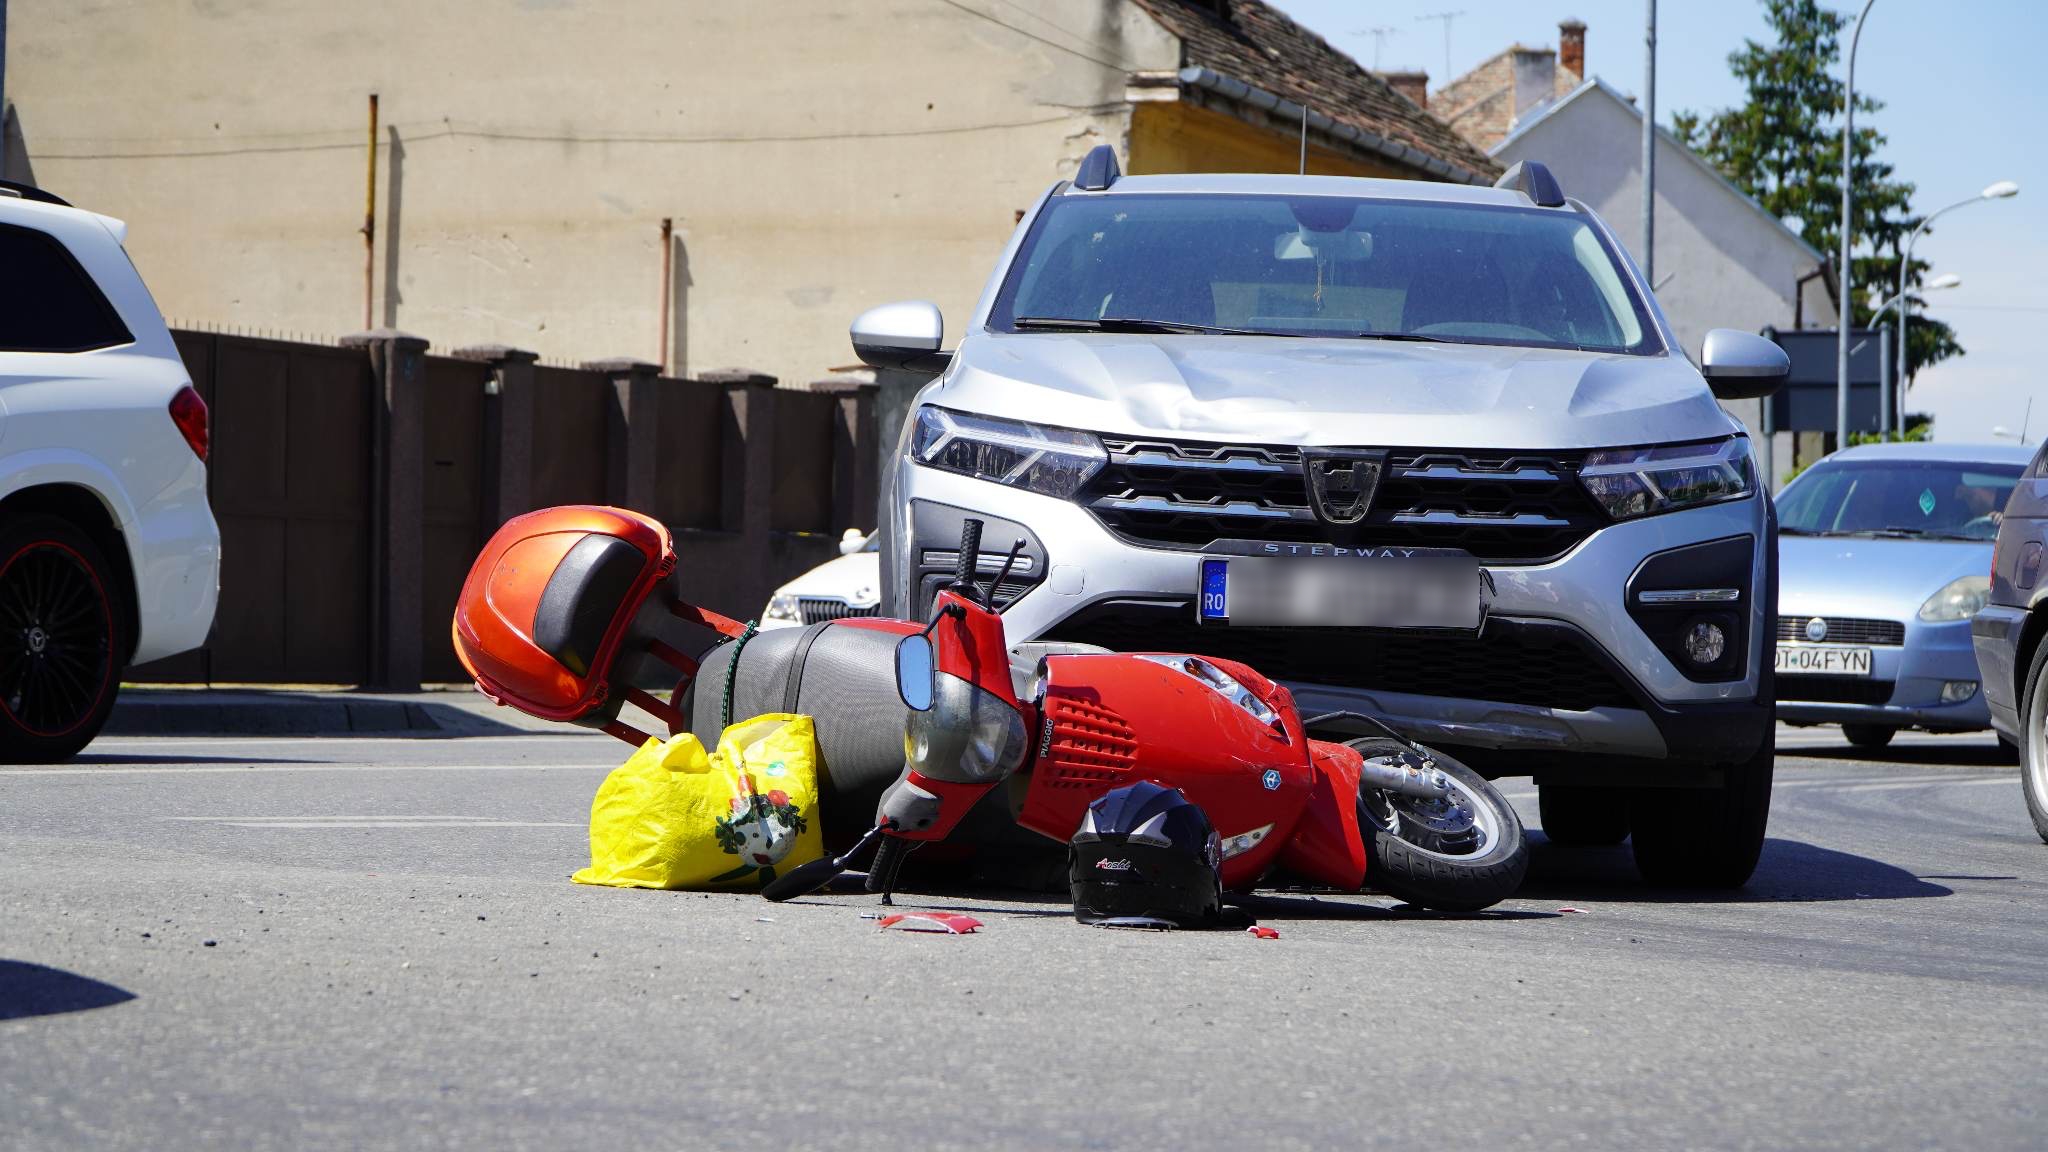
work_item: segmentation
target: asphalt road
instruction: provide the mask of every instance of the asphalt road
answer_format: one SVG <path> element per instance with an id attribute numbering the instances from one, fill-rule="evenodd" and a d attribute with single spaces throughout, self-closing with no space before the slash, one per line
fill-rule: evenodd
<path id="1" fill-rule="evenodd" d="M 1566 851 L 1541 842 L 1522 897 L 1481 918 L 1438 918 L 1399 912 L 1388 899 L 1274 898 L 1260 910 L 1277 942 L 1231 933 L 1122 934 L 1074 925 L 1063 907 L 980 894 L 909 902 L 973 911 L 987 926 L 967 938 L 879 932 L 852 895 L 774 907 L 751 897 L 587 889 L 566 882 L 585 857 L 584 814 L 615 746 L 588 734 L 445 740 L 105 739 L 71 767 L 0 769 L 0 1148 L 260 1147 L 771 1148 L 1903 1147 L 2040 1148 L 2048 1138 L 2048 852 L 2025 817 L 2015 769 L 1999 762 L 1990 739 L 1906 738 L 1879 762 L 1851 758 L 1830 729 L 1784 733 L 1770 845 L 1747 893 L 1703 899 L 1640 888 L 1624 850 Z M 1507 781 L 1534 826 L 1534 793 Z"/>

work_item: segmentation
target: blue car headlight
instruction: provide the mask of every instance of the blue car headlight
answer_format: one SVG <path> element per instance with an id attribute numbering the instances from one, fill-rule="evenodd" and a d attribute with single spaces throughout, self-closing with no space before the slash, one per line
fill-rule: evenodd
<path id="1" fill-rule="evenodd" d="M 1599 450 L 1589 454 L 1579 476 L 1584 487 L 1611 517 L 1624 519 L 1745 497 L 1755 488 L 1748 438 L 1735 435 L 1721 441 Z"/>
<path id="2" fill-rule="evenodd" d="M 963 413 L 925 405 L 917 410 L 909 454 L 920 464 L 1063 499 L 1072 497 L 1109 459 L 1098 438 L 1078 431 Z"/>
<path id="3" fill-rule="evenodd" d="M 1948 583 L 1926 600 L 1918 610 L 1918 619 L 1927 622 L 1953 622 L 1969 619 L 1986 605 L 1990 591 L 1990 579 L 1984 575 L 1965 575 Z"/>

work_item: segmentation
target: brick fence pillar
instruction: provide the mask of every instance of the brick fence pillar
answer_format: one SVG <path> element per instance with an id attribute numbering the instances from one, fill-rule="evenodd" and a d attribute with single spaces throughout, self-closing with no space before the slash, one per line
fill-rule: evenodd
<path id="1" fill-rule="evenodd" d="M 340 346 L 366 348 L 376 377 L 372 473 L 369 686 L 398 691 L 417 691 L 421 684 L 423 614 L 421 592 L 423 565 L 424 398 L 427 340 L 393 329 L 377 329 L 341 337 Z"/>
<path id="2" fill-rule="evenodd" d="M 488 531 L 533 508 L 533 454 L 536 398 L 535 371 L 537 353 L 504 345 L 469 346 L 455 351 L 454 357 L 487 363 L 493 376 L 486 384 L 482 454 L 483 513 Z"/>
<path id="3" fill-rule="evenodd" d="M 876 452 L 878 383 L 841 378 L 812 382 L 809 391 L 833 395 L 838 400 L 833 439 L 832 482 L 833 486 L 832 527 L 840 532 L 850 527 L 872 533 L 877 527 L 880 454 Z"/>

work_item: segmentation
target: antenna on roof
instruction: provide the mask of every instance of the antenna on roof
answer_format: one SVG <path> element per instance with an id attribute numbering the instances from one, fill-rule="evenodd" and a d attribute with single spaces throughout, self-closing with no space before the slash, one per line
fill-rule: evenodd
<path id="1" fill-rule="evenodd" d="M 1398 29 L 1391 26 L 1377 26 L 1372 28 L 1356 30 L 1353 34 L 1373 36 L 1375 45 L 1373 72 L 1380 72 L 1384 45 L 1387 38 L 1398 33 Z"/>
<path id="2" fill-rule="evenodd" d="M 1445 83 L 1449 83 L 1454 77 L 1451 70 L 1451 27 L 1454 20 L 1466 14 L 1462 9 L 1418 16 L 1417 21 L 1439 20 L 1443 25 L 1445 48 Z"/>
<path id="3" fill-rule="evenodd" d="M 1089 191 L 1102 191 L 1110 187 L 1122 175 L 1114 149 L 1108 144 L 1094 146 L 1084 157 L 1073 181 L 1074 187 Z"/>

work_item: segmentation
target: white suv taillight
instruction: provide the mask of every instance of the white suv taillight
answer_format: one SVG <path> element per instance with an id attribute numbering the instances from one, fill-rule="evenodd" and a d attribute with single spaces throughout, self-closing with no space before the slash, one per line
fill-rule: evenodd
<path id="1" fill-rule="evenodd" d="M 209 411 L 205 402 L 191 385 L 185 385 L 173 396 L 169 404 L 169 414 L 195 455 L 203 462 L 208 459 L 210 442 Z"/>

